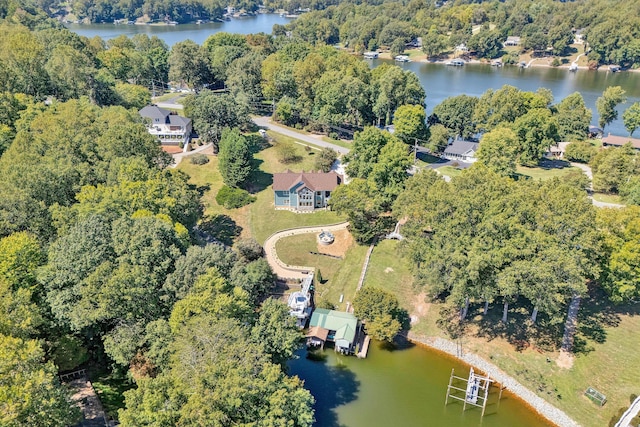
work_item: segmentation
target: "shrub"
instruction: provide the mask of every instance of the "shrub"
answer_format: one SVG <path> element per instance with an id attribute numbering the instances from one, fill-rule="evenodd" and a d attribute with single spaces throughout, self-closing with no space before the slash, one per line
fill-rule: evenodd
<path id="1" fill-rule="evenodd" d="M 190 163 L 196 165 L 203 165 L 209 162 L 209 158 L 206 155 L 202 154 L 195 154 L 197 155 L 193 155 L 190 159 Z"/>
<path id="2" fill-rule="evenodd" d="M 278 158 L 280 162 L 285 164 L 297 162 L 301 160 L 301 156 L 297 152 L 294 146 L 290 144 L 285 144 L 279 143 L 276 147 Z"/>
<path id="3" fill-rule="evenodd" d="M 315 158 L 314 167 L 315 170 L 320 170 L 325 173 L 330 171 L 333 164 L 337 158 L 337 152 L 330 148 L 323 148 L 319 155 Z"/>
<path id="4" fill-rule="evenodd" d="M 551 63 L 551 66 L 556 67 L 557 67 L 561 65 L 561 61 L 556 57 L 555 56 Z"/>
<path id="5" fill-rule="evenodd" d="M 339 135 L 337 132 L 331 132 L 330 131 L 329 136 L 331 139 L 338 140 L 340 136 Z"/>
<path id="6" fill-rule="evenodd" d="M 219 205 L 223 206 L 228 209 L 233 209 L 242 207 L 246 205 L 255 201 L 256 199 L 255 197 L 250 195 L 246 190 L 236 188 L 232 188 L 225 185 L 218 192 L 216 196 L 216 201 Z"/>
<path id="7" fill-rule="evenodd" d="M 578 162 L 585 163 L 589 163 L 593 157 L 598 153 L 598 149 L 590 143 L 586 141 L 581 141 L 577 142 L 573 142 L 567 145 L 565 152 L 565 156 L 568 160 Z"/>

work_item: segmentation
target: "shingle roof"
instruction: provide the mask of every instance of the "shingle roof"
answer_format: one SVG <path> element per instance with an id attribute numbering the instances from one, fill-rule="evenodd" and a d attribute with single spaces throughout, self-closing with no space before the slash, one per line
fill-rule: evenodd
<path id="1" fill-rule="evenodd" d="M 462 155 L 466 153 L 471 150 L 477 151 L 479 144 L 475 142 L 456 140 L 444 150 L 444 154 L 449 154 Z"/>
<path id="2" fill-rule="evenodd" d="M 142 108 L 138 113 L 143 117 L 154 119 L 158 118 L 159 119 L 164 119 L 170 115 L 170 111 L 161 108 L 154 105 L 152 106 L 146 106 Z"/>
<path id="3" fill-rule="evenodd" d="M 630 142 L 635 149 L 640 149 L 640 139 L 635 138 L 618 136 L 609 134 L 608 136 L 602 138 L 602 143 L 606 145 L 621 146 L 625 145 L 625 144 Z"/>
<path id="4" fill-rule="evenodd" d="M 335 331 L 334 341 L 345 340 L 353 344 L 357 327 L 357 319 L 354 315 L 350 313 L 318 308 L 314 310 L 310 322 L 310 328 L 317 327 L 323 328 L 331 331 Z"/>
<path id="5" fill-rule="evenodd" d="M 153 105 L 142 107 L 139 113 L 142 117 L 149 118 L 153 120 L 158 119 L 163 123 L 176 126 L 181 126 L 183 127 L 187 125 L 191 122 L 191 119 L 177 115 L 178 114 L 172 114 L 171 111 Z"/>
<path id="6" fill-rule="evenodd" d="M 333 191 L 342 181 L 342 176 L 333 171 L 328 173 L 318 172 L 304 172 L 298 173 L 288 170 L 283 173 L 275 173 L 273 177 L 273 191 L 288 191 L 297 184 L 302 182 L 306 187 L 313 191 Z"/>

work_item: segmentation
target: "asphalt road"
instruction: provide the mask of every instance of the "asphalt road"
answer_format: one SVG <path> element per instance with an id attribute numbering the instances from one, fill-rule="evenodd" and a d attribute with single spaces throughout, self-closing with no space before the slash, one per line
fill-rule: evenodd
<path id="1" fill-rule="evenodd" d="M 333 148 L 337 153 L 345 154 L 349 152 L 349 149 L 324 141 L 320 138 L 316 138 L 307 134 L 297 132 L 285 127 L 274 124 L 268 116 L 260 117 L 253 118 L 253 122 L 260 127 L 272 130 L 277 133 L 297 139 L 304 142 L 307 142 L 314 145 L 325 148 Z"/>

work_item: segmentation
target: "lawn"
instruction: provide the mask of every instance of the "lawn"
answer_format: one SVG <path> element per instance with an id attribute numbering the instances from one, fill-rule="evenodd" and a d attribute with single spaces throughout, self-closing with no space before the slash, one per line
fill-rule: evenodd
<path id="1" fill-rule="evenodd" d="M 400 242 L 393 240 L 383 240 L 377 244 L 373 250 L 364 284 L 365 287 L 372 287 L 381 288 L 393 292 L 398 298 L 402 306 L 408 309 L 413 305 L 415 299 L 415 295 L 412 288 L 413 278 L 410 267 L 405 258 L 399 256 L 399 248 Z"/>
<path id="2" fill-rule="evenodd" d="M 345 311 L 347 302 L 352 303 L 368 247 L 353 244 L 348 248 L 342 260 L 320 255 L 311 254 L 310 252 L 319 252 L 315 233 L 284 238 L 278 241 L 276 245 L 276 251 L 280 259 L 286 263 L 293 265 L 312 266 L 321 272 L 322 283 L 316 285 L 315 293 L 316 301 L 328 301 L 335 305 L 336 309 Z M 344 296 L 342 304 L 340 300 L 340 295 Z"/>
<path id="3" fill-rule="evenodd" d="M 235 222 L 236 230 L 233 234 L 239 233 L 240 237 L 247 238 L 251 236 L 251 231 L 249 225 L 249 214 L 250 206 L 246 206 L 238 209 L 227 209 L 217 203 L 215 199 L 216 194 L 224 184 L 218 168 L 218 156 L 208 155 L 209 162 L 203 165 L 196 165 L 191 163 L 189 157 L 183 159 L 177 168 L 187 174 L 190 178 L 189 182 L 195 185 L 201 194 L 201 201 L 204 207 L 204 212 L 205 218 L 216 218 L 217 222 L 231 225 Z"/>
<path id="4" fill-rule="evenodd" d="M 455 167 L 447 165 L 436 169 L 442 175 L 448 176 L 452 178 L 459 176 L 462 172 L 464 170 Z"/>
<path id="5" fill-rule="evenodd" d="M 618 204 L 624 205 L 625 203 L 619 195 L 611 194 L 598 193 L 594 193 L 593 195 L 593 199 L 600 202 Z"/>
<path id="6" fill-rule="evenodd" d="M 547 180 L 556 177 L 561 178 L 567 174 L 581 169 L 571 166 L 565 167 L 537 167 L 533 168 L 521 166 L 517 166 L 516 170 L 517 174 L 529 177 L 535 180 Z"/>

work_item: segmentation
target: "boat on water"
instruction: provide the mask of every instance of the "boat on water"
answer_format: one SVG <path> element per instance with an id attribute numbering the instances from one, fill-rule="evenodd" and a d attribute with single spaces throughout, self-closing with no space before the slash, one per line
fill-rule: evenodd
<path id="1" fill-rule="evenodd" d="M 609 71 L 614 72 L 619 72 L 621 71 L 621 67 L 617 65 L 609 65 Z"/>
<path id="2" fill-rule="evenodd" d="M 409 57 L 410 56 L 404 55 L 398 55 L 393 59 L 397 62 L 409 62 L 411 61 Z"/>
<path id="3" fill-rule="evenodd" d="M 449 66 L 464 66 L 465 64 L 465 62 L 461 59 L 457 58 L 450 61 L 447 61 L 445 64 Z"/>
<path id="4" fill-rule="evenodd" d="M 379 53 L 378 52 L 374 52 L 370 51 L 371 52 L 364 52 L 363 56 L 364 56 L 365 59 L 377 59 L 379 55 Z"/>
<path id="5" fill-rule="evenodd" d="M 491 65 L 497 67 L 501 67 L 503 66 L 503 62 L 500 60 L 495 60 L 491 62 Z"/>
<path id="6" fill-rule="evenodd" d="M 578 66 L 575 62 L 570 65 L 569 70 L 570 72 L 574 72 L 578 70 Z"/>

